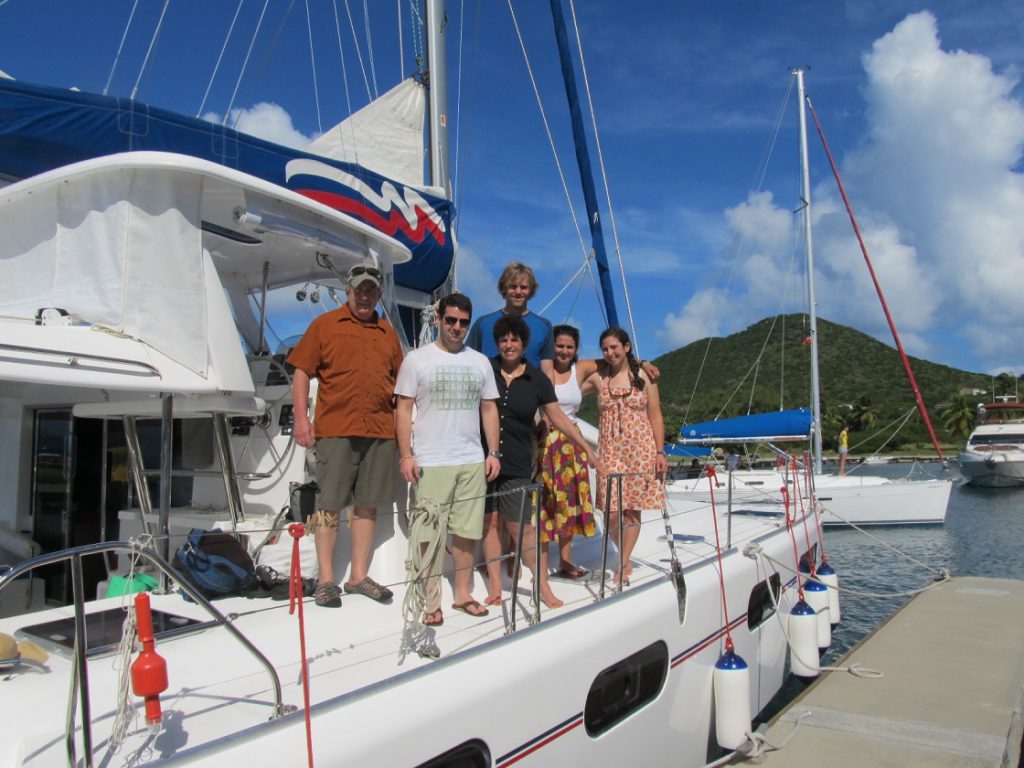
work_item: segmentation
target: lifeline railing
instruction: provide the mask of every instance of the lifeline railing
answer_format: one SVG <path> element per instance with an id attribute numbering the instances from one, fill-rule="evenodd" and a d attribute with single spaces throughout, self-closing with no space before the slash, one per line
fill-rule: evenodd
<path id="1" fill-rule="evenodd" d="M 112 542 L 85 545 L 55 553 L 45 554 L 22 562 L 0 575 L 0 592 L 10 582 L 37 568 L 70 560 L 75 623 L 72 663 L 72 675 L 65 734 L 69 766 L 78 765 L 75 747 L 75 697 L 79 699 L 82 716 L 82 728 L 83 764 L 90 768 L 93 764 L 93 743 L 91 727 L 85 624 L 85 590 L 82 560 L 84 556 L 111 553 L 119 553 L 141 557 L 155 566 L 165 578 L 176 582 L 187 595 L 210 615 L 215 623 L 221 625 L 266 668 L 274 689 L 274 717 L 280 716 L 291 710 L 284 705 L 280 680 L 270 661 L 204 596 L 185 579 L 181 578 L 165 560 L 151 550 L 134 546 L 128 542 Z"/>

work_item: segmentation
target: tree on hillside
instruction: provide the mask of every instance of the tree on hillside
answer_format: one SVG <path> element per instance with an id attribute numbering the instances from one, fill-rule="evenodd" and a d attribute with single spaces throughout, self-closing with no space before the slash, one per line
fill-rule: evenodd
<path id="1" fill-rule="evenodd" d="M 960 394 L 953 397 L 943 418 L 943 424 L 945 428 L 953 437 L 967 438 L 973 429 L 976 420 L 974 408 L 968 403 L 966 395 Z"/>
<path id="2" fill-rule="evenodd" d="M 857 400 L 851 413 L 850 418 L 853 426 L 856 430 L 861 431 L 867 430 L 873 427 L 878 421 L 878 411 L 867 394 L 862 394 Z"/>
<path id="3" fill-rule="evenodd" d="M 1016 379 L 1011 372 L 1003 372 L 996 376 L 994 382 L 994 396 L 1007 395 L 1016 395 Z"/>

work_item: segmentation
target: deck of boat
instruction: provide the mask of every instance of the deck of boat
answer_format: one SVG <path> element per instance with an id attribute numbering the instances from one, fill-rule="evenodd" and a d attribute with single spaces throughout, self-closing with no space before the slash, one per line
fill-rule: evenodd
<path id="1" fill-rule="evenodd" d="M 777 746 L 793 735 L 781 750 L 767 753 L 760 765 L 792 768 L 872 766 L 929 767 L 997 766 L 1015 768 L 1021 761 L 1024 700 L 1024 581 L 959 577 L 917 596 L 834 666 L 859 665 L 884 672 L 884 678 L 864 679 L 842 672 L 826 673 L 770 723 L 763 735 Z"/>

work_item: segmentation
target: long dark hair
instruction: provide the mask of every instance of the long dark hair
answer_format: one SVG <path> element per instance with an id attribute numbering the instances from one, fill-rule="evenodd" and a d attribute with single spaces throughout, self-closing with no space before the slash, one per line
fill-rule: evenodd
<path id="1" fill-rule="evenodd" d="M 625 330 L 619 327 L 610 327 L 600 334 L 599 344 L 607 338 L 611 336 L 615 338 L 624 346 L 629 344 L 631 348 L 627 353 L 627 362 L 629 366 L 631 377 L 631 385 L 640 390 L 644 389 L 645 383 L 640 374 L 641 367 L 639 362 L 634 355 L 632 351 L 632 346 L 628 335 Z"/>
<path id="2" fill-rule="evenodd" d="M 554 326 L 552 333 L 553 339 L 557 340 L 557 337 L 563 335 L 568 336 L 573 339 L 577 349 L 577 354 L 575 354 L 571 362 L 576 363 L 579 358 L 578 352 L 580 336 L 578 329 L 571 325 L 564 324 Z"/>

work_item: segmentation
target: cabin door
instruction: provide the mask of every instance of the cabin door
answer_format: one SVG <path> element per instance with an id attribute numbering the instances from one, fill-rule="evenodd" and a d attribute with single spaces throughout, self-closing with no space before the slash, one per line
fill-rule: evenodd
<path id="1" fill-rule="evenodd" d="M 43 409 L 35 411 L 33 449 L 31 510 L 33 525 L 33 537 L 45 554 L 78 545 L 100 541 L 104 532 L 103 493 L 105 442 L 103 421 L 93 419 L 74 419 L 69 409 Z M 46 583 L 46 600 L 63 603 L 71 600 L 70 570 L 66 564 L 53 564 L 40 572 Z M 87 598 L 92 597 L 97 583 L 105 577 L 106 569 L 100 557 L 89 557 L 83 561 Z"/>

